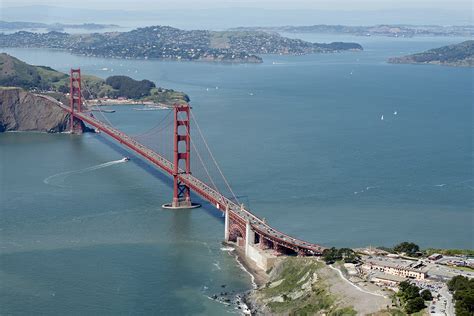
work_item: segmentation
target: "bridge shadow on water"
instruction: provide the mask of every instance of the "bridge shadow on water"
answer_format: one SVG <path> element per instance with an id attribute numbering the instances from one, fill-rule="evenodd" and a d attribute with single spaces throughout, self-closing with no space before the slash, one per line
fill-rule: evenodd
<path id="1" fill-rule="evenodd" d="M 96 139 L 113 150 L 119 154 L 124 157 L 130 157 L 131 161 L 136 165 L 154 177 L 162 182 L 172 190 L 173 188 L 173 179 L 162 171 L 155 167 L 150 163 L 146 161 L 139 155 L 134 152 L 123 147 L 110 139 L 99 134 L 96 134 L 97 138 Z M 223 213 L 215 208 L 212 204 L 207 201 L 203 200 L 200 196 L 196 194 L 191 190 L 191 198 L 193 202 L 198 203 L 202 205 L 201 209 L 205 210 L 210 216 L 218 220 L 223 223 L 224 221 Z M 172 197 L 170 194 L 170 201 Z"/>

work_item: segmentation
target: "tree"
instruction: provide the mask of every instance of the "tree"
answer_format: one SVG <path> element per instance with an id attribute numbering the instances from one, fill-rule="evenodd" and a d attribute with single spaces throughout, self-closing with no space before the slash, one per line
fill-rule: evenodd
<path id="1" fill-rule="evenodd" d="M 420 288 L 414 285 L 413 285 L 409 284 L 411 285 L 403 292 L 403 297 L 405 301 L 407 301 L 415 298 L 420 297 Z"/>
<path id="2" fill-rule="evenodd" d="M 322 256 L 325 262 L 328 264 L 334 263 L 334 262 L 342 259 L 342 257 L 339 252 L 335 247 L 333 247 L 329 249 L 325 249 Z"/>
<path id="3" fill-rule="evenodd" d="M 347 263 L 357 263 L 359 259 L 356 255 L 355 253 L 350 253 L 352 254 L 349 254 L 345 256 L 344 257 L 344 262 Z"/>
<path id="4" fill-rule="evenodd" d="M 414 243 L 410 242 L 402 242 L 394 247 L 393 250 L 398 253 L 405 253 L 409 255 L 416 255 L 416 253 L 420 251 L 420 249 L 418 245 Z"/>
<path id="5" fill-rule="evenodd" d="M 458 275 L 454 277 L 447 283 L 448 288 L 451 292 L 459 290 L 468 289 L 471 281 L 467 277 L 459 275 Z"/>
<path id="6" fill-rule="evenodd" d="M 58 91 L 62 93 L 68 93 L 70 92 L 70 88 L 68 86 L 64 85 L 60 85 L 58 88 Z"/>
<path id="7" fill-rule="evenodd" d="M 426 301 L 431 301 L 433 298 L 431 291 L 427 289 L 420 291 L 420 296 Z"/>
<path id="8" fill-rule="evenodd" d="M 453 297 L 455 303 L 455 307 L 456 315 L 461 316 L 467 316 L 474 315 L 474 279 L 470 279 L 466 277 L 462 276 L 454 276 L 448 283 L 448 289 L 452 292 L 454 292 Z"/>
<path id="9" fill-rule="evenodd" d="M 399 284 L 399 290 L 398 294 L 402 299 L 405 302 L 409 300 L 420 296 L 420 289 L 417 285 L 412 284 L 408 281 L 404 281 Z"/>
<path id="10" fill-rule="evenodd" d="M 399 283 L 399 292 L 402 293 L 409 287 L 411 286 L 411 283 L 408 281 L 403 281 Z"/>
<path id="11" fill-rule="evenodd" d="M 418 296 L 407 301 L 405 305 L 405 311 L 409 314 L 411 314 L 419 311 L 426 307 L 424 303 L 424 299 L 419 296 Z"/>
<path id="12" fill-rule="evenodd" d="M 125 76 L 111 76 L 106 79 L 106 84 L 110 85 L 113 89 L 118 90 L 119 97 L 120 96 L 135 99 L 150 95 L 150 90 L 156 87 L 154 83 L 148 80 L 137 81 L 129 77 Z"/>
<path id="13" fill-rule="evenodd" d="M 431 301 L 432 297 L 430 290 L 425 290 L 420 292 L 420 288 L 413 284 L 408 281 L 404 281 L 399 284 L 399 291 L 397 295 L 400 297 L 402 302 L 404 302 L 404 307 L 405 311 L 409 314 L 420 311 L 425 307 L 424 303 L 425 299 L 428 300 L 428 295 Z"/>

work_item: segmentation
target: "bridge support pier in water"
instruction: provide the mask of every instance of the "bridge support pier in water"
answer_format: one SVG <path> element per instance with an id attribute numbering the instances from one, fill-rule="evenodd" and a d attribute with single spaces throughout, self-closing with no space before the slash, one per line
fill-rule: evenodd
<path id="1" fill-rule="evenodd" d="M 70 103 L 71 111 L 69 119 L 69 128 L 71 134 L 83 134 L 83 124 L 81 120 L 75 117 L 75 112 L 82 113 L 82 105 L 81 82 L 81 74 L 80 69 L 70 69 Z"/>
<path id="2" fill-rule="evenodd" d="M 166 209 L 190 209 L 199 207 L 202 205 L 196 203 L 192 203 L 190 196 L 190 187 L 181 181 L 180 176 L 182 174 L 191 174 L 190 167 L 190 148 L 191 144 L 190 131 L 190 108 L 188 104 L 182 105 L 175 104 L 173 109 L 174 113 L 174 160 L 173 181 L 173 199 L 171 203 L 163 204 L 162 207 Z M 184 160 L 184 167 L 180 169 L 180 162 Z M 184 146 L 179 145 L 184 141 Z M 183 146 L 185 151 L 180 150 Z"/>

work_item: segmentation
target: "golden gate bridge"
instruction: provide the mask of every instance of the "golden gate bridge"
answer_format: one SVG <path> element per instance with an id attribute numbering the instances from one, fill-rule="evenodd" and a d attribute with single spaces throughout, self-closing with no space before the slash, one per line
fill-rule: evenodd
<path id="1" fill-rule="evenodd" d="M 70 69 L 70 87 L 69 106 L 55 100 L 56 104 L 69 115 L 69 128 L 71 133 L 82 134 L 84 124 L 90 125 L 98 132 L 106 134 L 169 176 L 173 178 L 173 194 L 172 201 L 161 206 L 170 209 L 183 209 L 196 208 L 200 205 L 191 201 L 191 190 L 203 199 L 225 214 L 225 241 L 232 241 L 244 247 L 247 254 L 247 246 L 251 245 L 260 249 L 273 249 L 276 254 L 295 254 L 302 256 L 321 255 L 325 248 L 320 245 L 308 242 L 292 237 L 273 228 L 263 219 L 253 214 L 250 210 L 240 203 L 222 172 L 194 118 L 193 112 L 188 104 L 175 104 L 159 124 L 148 131 L 132 137 L 116 128 L 98 107 L 103 120 L 99 119 L 88 111 L 83 111 L 83 95 L 80 69 Z M 217 169 L 232 197 L 228 198 L 216 185 L 204 160 L 196 145 L 196 140 L 191 138 L 191 119 L 193 119 L 211 160 Z M 192 148 L 204 168 L 204 177 L 198 177 L 191 173 L 191 156 Z M 159 142 L 156 137 L 149 137 L 158 135 Z"/>

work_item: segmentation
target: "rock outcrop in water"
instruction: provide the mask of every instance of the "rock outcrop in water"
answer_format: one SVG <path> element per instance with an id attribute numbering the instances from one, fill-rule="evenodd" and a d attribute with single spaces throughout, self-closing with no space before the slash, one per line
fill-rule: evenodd
<path id="1" fill-rule="evenodd" d="M 62 110 L 51 99 L 28 92 L 20 88 L 0 88 L 0 132 L 11 131 L 35 131 L 52 133 L 65 131 L 68 127 L 68 121 L 69 115 Z"/>

